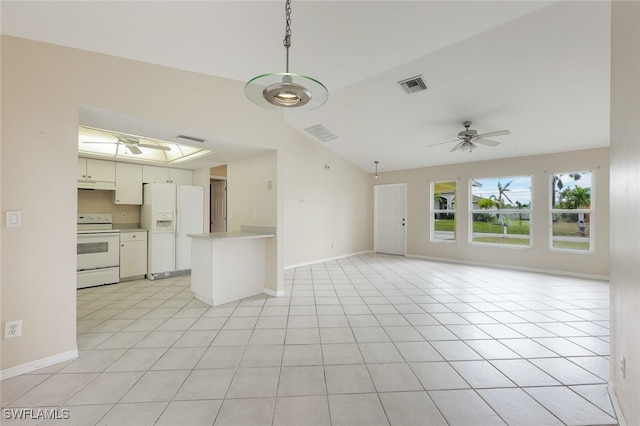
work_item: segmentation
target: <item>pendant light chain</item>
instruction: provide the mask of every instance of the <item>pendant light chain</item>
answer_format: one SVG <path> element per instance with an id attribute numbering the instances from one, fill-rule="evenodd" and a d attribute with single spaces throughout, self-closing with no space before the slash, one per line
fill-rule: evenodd
<path id="1" fill-rule="evenodd" d="M 285 37 L 283 43 L 286 49 L 286 73 L 289 73 L 289 49 L 291 45 L 291 0 L 286 0 L 285 10 L 286 14 L 286 24 Z"/>

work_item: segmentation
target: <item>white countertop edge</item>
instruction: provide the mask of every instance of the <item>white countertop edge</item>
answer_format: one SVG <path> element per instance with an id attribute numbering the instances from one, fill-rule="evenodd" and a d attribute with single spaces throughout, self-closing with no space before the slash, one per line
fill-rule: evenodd
<path id="1" fill-rule="evenodd" d="M 270 238 L 276 235 L 272 233 L 239 232 L 215 232 L 217 233 L 189 234 L 186 236 L 196 239 L 217 240 L 240 239 Z"/>

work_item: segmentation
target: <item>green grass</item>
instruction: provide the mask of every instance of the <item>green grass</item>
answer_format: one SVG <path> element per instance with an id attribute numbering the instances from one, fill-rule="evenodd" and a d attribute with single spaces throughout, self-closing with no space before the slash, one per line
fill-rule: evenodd
<path id="1" fill-rule="evenodd" d="M 554 222 L 552 228 L 553 226 L 553 236 L 579 236 L 578 227 L 575 222 Z M 588 235 L 589 231 L 589 224 L 587 224 L 586 235 Z"/>
<path id="2" fill-rule="evenodd" d="M 520 238 L 498 237 L 474 237 L 472 242 L 488 243 L 497 244 L 514 245 L 525 246 L 529 246 L 530 243 L 528 238 Z"/>
<path id="3" fill-rule="evenodd" d="M 503 226 L 497 223 L 487 222 L 477 222 L 473 222 L 473 233 L 481 233 L 502 234 L 504 230 Z M 529 221 L 522 220 L 524 221 L 511 221 L 507 228 L 507 234 L 524 235 L 530 235 Z M 436 231 L 454 231 L 455 224 L 454 220 L 448 220 L 435 220 L 434 227 Z"/>
<path id="4" fill-rule="evenodd" d="M 589 249 L 589 242 L 583 242 L 561 241 L 554 241 L 553 243 L 553 247 L 556 248 L 568 249 L 575 250 L 583 250 L 588 251 Z"/>

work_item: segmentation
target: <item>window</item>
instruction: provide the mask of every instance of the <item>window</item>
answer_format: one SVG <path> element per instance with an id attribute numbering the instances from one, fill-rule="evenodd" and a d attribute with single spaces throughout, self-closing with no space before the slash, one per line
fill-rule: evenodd
<path id="1" fill-rule="evenodd" d="M 472 231 L 470 239 L 471 243 L 496 244 L 509 246 L 530 247 L 531 235 L 530 217 L 531 209 L 531 176 L 516 176 L 514 177 L 504 177 L 475 179 L 470 181 L 471 191 L 471 226 Z"/>
<path id="2" fill-rule="evenodd" d="M 550 178 L 551 192 L 551 249 L 577 251 L 592 251 L 591 229 L 593 224 L 592 205 L 592 172 L 588 171 L 580 172 L 569 172 L 552 174 Z"/>
<path id="3" fill-rule="evenodd" d="M 432 203 L 431 242 L 456 242 L 456 194 L 457 184 L 454 180 L 445 182 L 435 182 L 431 183 Z"/>

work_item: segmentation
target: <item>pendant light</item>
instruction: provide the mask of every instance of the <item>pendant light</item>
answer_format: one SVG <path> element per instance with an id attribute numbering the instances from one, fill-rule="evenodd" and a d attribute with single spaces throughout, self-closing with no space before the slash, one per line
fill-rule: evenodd
<path id="1" fill-rule="evenodd" d="M 286 0 L 285 8 L 286 22 L 285 37 L 283 43 L 286 50 L 286 73 L 269 73 L 260 75 L 248 81 L 245 87 L 245 94 L 250 100 L 260 106 L 268 108 L 280 108 L 303 110 L 311 110 L 324 104 L 328 98 L 328 91 L 322 83 L 310 77 L 289 72 L 289 49 L 291 45 L 291 0 Z"/>
<path id="2" fill-rule="evenodd" d="M 376 179 L 376 180 L 380 178 L 380 176 L 378 174 L 378 167 L 379 161 L 375 160 L 377 161 L 374 161 L 375 165 L 375 172 L 374 179 Z"/>

